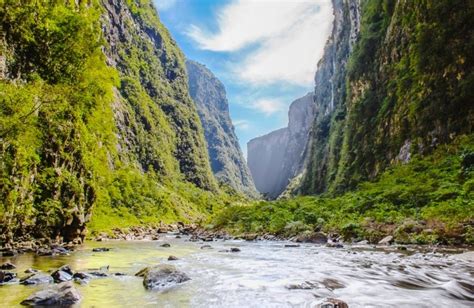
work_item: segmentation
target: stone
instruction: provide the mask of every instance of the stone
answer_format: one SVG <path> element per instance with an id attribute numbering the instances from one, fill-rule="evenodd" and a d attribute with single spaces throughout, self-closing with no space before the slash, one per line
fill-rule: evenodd
<path id="1" fill-rule="evenodd" d="M 8 270 L 15 269 L 16 267 L 15 265 L 9 262 L 7 262 L 3 264 L 0 267 L 1 270 Z"/>
<path id="2" fill-rule="evenodd" d="M 327 247 L 334 248 L 343 248 L 344 246 L 343 244 L 336 242 L 330 242 L 326 244 Z"/>
<path id="3" fill-rule="evenodd" d="M 175 256 L 171 255 L 168 257 L 168 261 L 175 261 L 179 259 Z"/>
<path id="4" fill-rule="evenodd" d="M 320 244 L 326 244 L 328 240 L 327 235 L 321 232 L 306 232 L 297 236 L 295 240 L 297 242 L 307 243 Z"/>
<path id="5" fill-rule="evenodd" d="M 143 269 L 136 274 L 136 276 L 143 277 L 143 284 L 146 289 L 159 290 L 169 288 L 182 283 L 191 279 L 185 273 L 178 270 L 172 265 L 156 265 L 158 266 L 148 267 Z"/>
<path id="6" fill-rule="evenodd" d="M 95 252 L 106 252 L 110 251 L 110 248 L 102 247 L 98 247 L 100 248 L 93 248 L 92 251 Z"/>
<path id="7" fill-rule="evenodd" d="M 232 247 L 231 249 L 230 247 L 230 252 L 240 252 L 241 250 L 240 249 L 236 247 Z"/>
<path id="8" fill-rule="evenodd" d="M 39 271 L 35 269 L 31 268 L 29 268 L 25 270 L 24 273 L 32 274 L 33 273 L 38 273 Z"/>
<path id="9" fill-rule="evenodd" d="M 333 290 L 343 288 L 345 287 L 345 285 L 339 281 L 335 279 L 331 278 L 325 278 L 321 283 L 323 286 L 332 291 Z"/>
<path id="10" fill-rule="evenodd" d="M 64 282 L 57 285 L 52 286 L 44 290 L 36 292 L 20 303 L 23 305 L 30 306 L 67 306 L 72 305 L 80 301 L 81 297 L 80 294 L 71 282 Z"/>
<path id="11" fill-rule="evenodd" d="M 5 251 L 1 254 L 5 257 L 12 257 L 17 255 L 19 253 L 15 250 L 7 250 Z"/>
<path id="12" fill-rule="evenodd" d="M 11 272 L 5 271 L 1 270 L 3 271 L 0 271 L 0 285 L 3 284 L 10 282 L 12 282 L 16 279 L 17 275 L 16 274 Z"/>
<path id="13" fill-rule="evenodd" d="M 285 244 L 284 247 L 287 248 L 291 248 L 300 247 L 300 245 L 298 244 Z"/>
<path id="14" fill-rule="evenodd" d="M 199 248 L 202 249 L 212 249 L 212 246 L 210 245 L 203 245 Z"/>
<path id="15" fill-rule="evenodd" d="M 328 298 L 316 307 L 321 308 L 349 308 L 348 304 L 341 300 L 332 298 Z"/>
<path id="16" fill-rule="evenodd" d="M 393 243 L 393 236 L 386 236 L 386 237 L 379 241 L 378 244 L 381 245 L 389 245 Z"/>
<path id="17" fill-rule="evenodd" d="M 20 279 L 20 284 L 26 285 L 45 284 L 51 283 L 55 282 L 52 276 L 41 273 L 35 273 Z"/>
<path id="18" fill-rule="evenodd" d="M 164 243 L 159 246 L 161 247 L 163 247 L 168 248 L 172 246 L 168 243 Z"/>

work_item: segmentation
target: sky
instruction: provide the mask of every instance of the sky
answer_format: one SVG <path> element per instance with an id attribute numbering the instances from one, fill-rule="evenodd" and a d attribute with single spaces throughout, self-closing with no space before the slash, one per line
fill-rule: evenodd
<path id="1" fill-rule="evenodd" d="M 160 18 L 188 59 L 194 60 L 207 66 L 225 86 L 232 120 L 242 149 L 246 156 L 246 145 L 249 140 L 286 126 L 288 121 L 288 108 L 292 101 L 303 96 L 314 88 L 314 74 L 325 44 L 330 32 L 333 18 L 331 0 L 154 0 Z"/>

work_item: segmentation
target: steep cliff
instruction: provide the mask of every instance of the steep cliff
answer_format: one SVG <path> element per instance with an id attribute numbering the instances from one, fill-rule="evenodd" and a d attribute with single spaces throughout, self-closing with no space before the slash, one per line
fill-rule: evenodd
<path id="1" fill-rule="evenodd" d="M 187 59 L 186 64 L 189 82 L 190 94 L 196 104 L 198 113 L 203 126 L 212 170 L 217 180 L 230 186 L 236 190 L 255 197 L 258 195 L 251 176 L 239 145 L 229 113 L 229 108 L 224 85 L 205 66 Z"/>
<path id="2" fill-rule="evenodd" d="M 263 136 L 250 140 L 247 145 L 248 155 L 248 164 L 257 189 L 269 198 L 274 198 L 278 197 L 288 184 L 289 180 L 301 172 L 302 164 L 309 133 L 314 115 L 313 93 L 308 93 L 307 95 L 294 101 L 290 106 L 288 115 L 289 119 L 288 127 L 277 130 Z"/>
<path id="3" fill-rule="evenodd" d="M 307 158 L 306 171 L 299 191 L 303 193 L 339 192 L 353 188 L 360 182 L 367 179 L 374 179 L 389 166 L 398 162 L 406 162 L 415 154 L 424 155 L 431 152 L 440 144 L 449 143 L 458 135 L 472 132 L 474 117 L 473 97 L 474 75 L 472 70 L 474 61 L 472 50 L 474 42 L 473 18 L 474 7 L 465 1 L 425 1 L 421 2 L 403 1 L 361 1 L 334 1 L 335 18 L 334 29 L 316 73 L 315 101 L 317 113 L 310 140 L 311 151 Z"/>
<path id="4" fill-rule="evenodd" d="M 215 204 L 206 190 L 217 190 L 216 182 L 211 172 L 202 129 L 195 106 L 188 93 L 187 77 L 183 55 L 160 21 L 150 1 L 103 0 L 47 3 L 32 1 L 6 1 L 0 8 L 2 35 L 0 39 L 0 92 L 1 186 L 0 226 L 3 242 L 26 235 L 79 241 L 84 238 L 86 223 L 92 219 L 95 224 L 108 227 L 174 219 L 190 220 L 211 209 Z"/>

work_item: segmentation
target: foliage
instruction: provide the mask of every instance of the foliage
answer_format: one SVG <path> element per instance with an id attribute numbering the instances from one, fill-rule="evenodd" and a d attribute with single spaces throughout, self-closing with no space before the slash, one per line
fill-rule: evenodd
<path id="1" fill-rule="evenodd" d="M 474 220 L 474 192 L 472 188 L 474 174 L 472 170 L 466 172 L 463 166 L 464 158 L 474 153 L 474 135 L 460 137 L 451 145 L 440 146 L 433 154 L 426 157 L 416 156 L 408 164 L 398 164 L 387 170 L 375 181 L 361 183 L 355 191 L 346 193 L 337 197 L 323 196 L 318 197 L 308 196 L 270 202 L 259 202 L 249 206 L 236 206 L 225 209 L 214 218 L 213 224 L 219 228 L 224 228 L 235 233 L 249 232 L 274 233 L 282 235 L 294 235 L 295 230 L 300 231 L 307 229 L 322 229 L 328 232 L 335 232 L 341 235 L 347 240 L 359 240 L 365 238 L 375 242 L 388 234 L 394 234 L 397 242 L 414 243 L 439 242 L 444 243 L 472 243 L 472 224 Z"/>

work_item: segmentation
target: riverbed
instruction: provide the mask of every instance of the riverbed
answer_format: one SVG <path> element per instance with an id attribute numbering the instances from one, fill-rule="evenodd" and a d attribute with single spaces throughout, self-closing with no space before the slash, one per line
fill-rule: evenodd
<path id="1" fill-rule="evenodd" d="M 18 267 L 14 270 L 21 277 L 26 269 L 32 268 L 47 272 L 67 264 L 74 270 L 89 270 L 108 266 L 111 274 L 119 272 L 127 275 L 93 279 L 86 284 L 76 286 L 82 296 L 81 302 L 73 307 L 314 307 L 328 297 L 344 300 L 351 307 L 474 307 L 474 265 L 471 261 L 458 259 L 455 255 L 442 252 L 388 249 L 376 249 L 369 246 L 346 246 L 342 248 L 332 248 L 311 244 L 302 244 L 297 247 L 290 247 L 293 243 L 281 241 L 261 241 L 249 242 L 240 240 L 205 242 L 190 242 L 186 236 L 177 239 L 175 235 L 167 235 L 156 241 L 122 241 L 88 242 L 69 255 L 61 256 L 37 256 L 33 254 L 25 254 L 9 258 L 0 258 L 0 264 L 9 261 Z M 165 291 L 151 291 L 144 288 L 141 278 L 133 276 L 142 268 L 161 263 L 172 264 L 189 276 L 191 280 Z M 15 284 L 0 286 L 0 307 L 20 307 L 20 302 L 36 291 L 47 288 L 47 285 L 29 286 Z M 97 247 L 111 248 L 105 252 L 92 252 Z M 177 261 L 167 261 L 169 255 L 177 256 Z M 240 248 L 240 252 L 230 252 L 231 247 Z M 164 242 L 170 243 L 170 247 L 161 247 Z"/>

